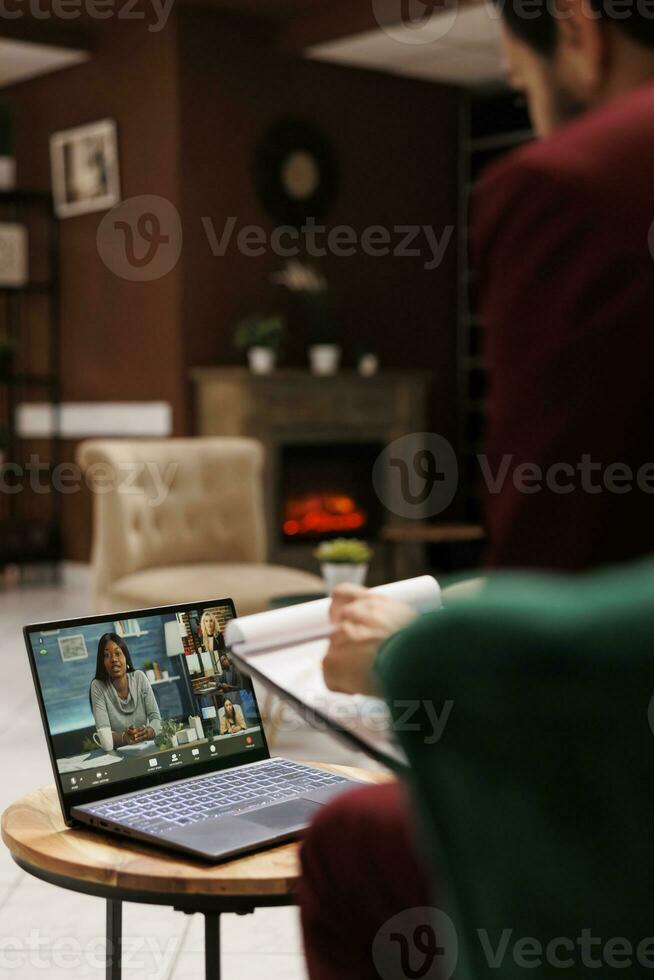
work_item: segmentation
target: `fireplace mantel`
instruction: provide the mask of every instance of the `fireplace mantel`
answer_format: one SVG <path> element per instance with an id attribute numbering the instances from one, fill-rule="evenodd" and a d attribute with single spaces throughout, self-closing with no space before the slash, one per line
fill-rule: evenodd
<path id="1" fill-rule="evenodd" d="M 324 444 L 378 443 L 383 446 L 404 435 L 426 430 L 426 403 L 431 376 L 427 372 L 407 371 L 384 371 L 367 379 L 352 371 L 342 371 L 332 377 L 316 377 L 306 370 L 282 369 L 268 375 L 258 376 L 238 367 L 193 368 L 190 373 L 195 388 L 196 428 L 199 435 L 245 436 L 257 439 L 263 444 L 265 452 L 266 515 L 271 560 L 302 567 L 316 568 L 311 556 L 312 546 L 286 542 L 280 538 L 279 489 L 281 482 L 280 464 L 283 447 L 306 444 L 317 446 Z M 384 524 L 395 523 L 393 514 L 385 513 Z"/>

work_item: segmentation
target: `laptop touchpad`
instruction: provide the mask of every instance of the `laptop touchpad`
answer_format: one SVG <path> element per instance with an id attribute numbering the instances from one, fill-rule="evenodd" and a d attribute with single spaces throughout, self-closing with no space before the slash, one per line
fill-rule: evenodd
<path id="1" fill-rule="evenodd" d="M 258 811 L 254 811 L 242 815 L 241 819 L 272 829 L 280 829 L 289 828 L 308 823 L 316 812 L 324 807 L 319 804 L 300 799 L 266 807 Z"/>

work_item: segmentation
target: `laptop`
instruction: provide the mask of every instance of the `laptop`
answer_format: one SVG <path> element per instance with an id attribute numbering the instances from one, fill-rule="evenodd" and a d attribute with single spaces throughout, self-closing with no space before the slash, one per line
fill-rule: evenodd
<path id="1" fill-rule="evenodd" d="M 215 862 L 295 838 L 328 801 L 361 782 L 301 763 L 270 756 L 253 685 L 234 665 L 224 645 L 224 628 L 236 614 L 231 598 L 26 626 L 24 634 L 64 820 L 69 826 L 82 825 Z"/>

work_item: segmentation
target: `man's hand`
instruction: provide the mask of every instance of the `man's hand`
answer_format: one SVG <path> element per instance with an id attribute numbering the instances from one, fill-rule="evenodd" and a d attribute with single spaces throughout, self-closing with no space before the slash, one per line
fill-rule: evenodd
<path id="1" fill-rule="evenodd" d="M 332 690 L 352 694 L 359 693 L 369 695 L 377 694 L 373 670 L 374 661 L 380 644 L 391 635 L 410 623 L 417 615 L 410 606 L 354 585 L 341 585 L 333 591 L 330 618 L 336 628 L 323 663 L 325 683 Z"/>

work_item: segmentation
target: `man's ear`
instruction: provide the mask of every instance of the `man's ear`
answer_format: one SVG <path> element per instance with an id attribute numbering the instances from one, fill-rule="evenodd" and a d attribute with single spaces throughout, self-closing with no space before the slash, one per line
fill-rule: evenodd
<path id="1" fill-rule="evenodd" d="M 555 0 L 554 8 L 557 33 L 557 44 L 556 55 L 557 69 L 561 79 L 572 93 L 585 103 L 592 103 L 600 91 L 607 71 L 609 52 L 606 34 L 601 16 L 589 0 Z"/>

